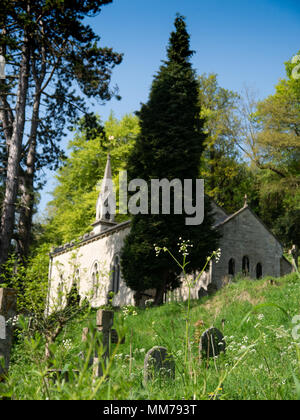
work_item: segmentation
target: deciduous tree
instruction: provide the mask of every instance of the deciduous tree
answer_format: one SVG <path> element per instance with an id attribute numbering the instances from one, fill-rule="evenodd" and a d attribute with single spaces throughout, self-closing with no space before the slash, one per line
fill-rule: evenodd
<path id="1" fill-rule="evenodd" d="M 2 128 L 2 144 L 5 145 L 6 161 L 4 166 L 5 176 L 5 190 L 2 208 L 0 239 L 0 265 L 6 261 L 15 229 L 16 211 L 19 210 L 17 239 L 22 256 L 28 255 L 34 200 L 34 192 L 40 184 L 40 170 L 46 166 L 56 167 L 62 152 L 58 143 L 64 134 L 69 122 L 74 123 L 78 116 L 78 112 L 88 113 L 86 99 L 93 97 L 100 101 L 106 101 L 118 93 L 109 87 L 112 68 L 121 62 L 122 56 L 111 49 L 100 45 L 100 38 L 84 20 L 88 16 L 93 16 L 99 13 L 104 5 L 111 3 L 111 0 L 62 1 L 28 0 L 17 1 L 3 0 L 0 13 L 0 24 L 2 31 L 0 42 L 0 53 L 5 56 L 7 64 L 7 79 L 0 82 L 0 120 Z M 21 199 L 17 204 L 18 193 Z"/>

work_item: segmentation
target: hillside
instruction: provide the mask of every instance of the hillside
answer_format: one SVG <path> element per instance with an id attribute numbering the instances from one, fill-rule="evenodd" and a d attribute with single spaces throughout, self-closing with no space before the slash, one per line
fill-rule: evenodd
<path id="1" fill-rule="evenodd" d="M 84 348 L 81 338 L 83 328 L 89 325 L 95 324 L 95 311 L 90 311 L 68 324 L 58 338 L 56 343 L 54 367 L 71 372 L 72 368 L 80 371 L 79 377 L 70 373 L 70 381 L 53 383 L 45 380 L 46 367 L 42 359 L 43 351 L 43 341 L 37 334 L 34 340 L 24 342 L 21 331 L 18 341 L 14 346 L 9 376 L 6 383 L 1 385 L 0 394 L 17 399 L 125 399 L 200 400 L 204 399 L 239 400 L 261 399 L 286 400 L 300 398 L 300 336 L 297 340 L 297 324 L 292 322 L 293 318 L 300 313 L 300 280 L 296 273 L 277 279 L 264 278 L 257 281 L 246 279 L 238 280 L 219 291 L 215 295 L 191 302 L 189 339 L 187 359 L 185 363 L 186 325 L 187 303 L 169 303 L 162 306 L 144 310 L 133 308 L 123 308 L 115 314 L 115 326 L 121 334 L 125 334 L 126 340 L 124 344 L 114 345 L 109 370 L 109 378 L 92 380 L 92 369 L 87 367 L 78 355 Z M 145 385 L 143 381 L 143 365 L 145 355 L 150 348 L 158 345 L 165 346 L 174 356 L 176 364 L 176 375 L 175 380 L 158 379 Z M 213 360 L 199 362 L 197 345 L 199 334 L 212 325 L 223 331 L 227 347 L 226 353 Z"/>

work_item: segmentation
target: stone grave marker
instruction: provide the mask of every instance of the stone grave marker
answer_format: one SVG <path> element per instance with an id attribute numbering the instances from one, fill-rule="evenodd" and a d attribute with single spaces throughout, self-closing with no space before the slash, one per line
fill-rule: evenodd
<path id="1" fill-rule="evenodd" d="M 226 350 L 226 345 L 223 334 L 215 327 L 212 327 L 208 329 L 201 335 L 199 343 L 199 354 L 203 357 L 207 358 L 214 357 L 218 355 Z"/>
<path id="2" fill-rule="evenodd" d="M 102 345 L 103 343 L 104 352 L 103 356 L 105 360 L 109 356 L 110 346 L 110 335 L 113 324 L 114 316 L 114 312 L 109 310 L 103 310 L 101 309 L 97 311 L 97 317 L 96 322 L 98 330 L 98 331 L 102 332 L 103 336 Z"/>
<path id="3" fill-rule="evenodd" d="M 6 338 L 6 322 L 4 316 L 0 315 L 0 338 L 1 340 L 5 340 Z"/>
<path id="4" fill-rule="evenodd" d="M 10 356 L 11 344 L 12 346 L 13 331 L 12 320 L 16 314 L 16 299 L 17 297 L 15 289 L 4 288 L 0 288 L 0 379 L 3 374 L 7 372 L 9 364 Z"/>
<path id="5" fill-rule="evenodd" d="M 208 296 L 208 294 L 207 290 L 206 290 L 202 287 L 201 287 L 198 292 L 198 299 L 200 299 L 204 297 Z"/>
<path id="6" fill-rule="evenodd" d="M 209 296 L 210 296 L 216 293 L 218 290 L 217 286 L 215 284 L 209 283 L 211 284 L 208 284 L 207 288 L 207 292 Z"/>
<path id="7" fill-rule="evenodd" d="M 168 378 L 175 379 L 175 363 L 172 355 L 168 353 L 167 348 L 159 346 L 155 346 L 148 351 L 145 357 L 144 362 L 144 380 L 146 383 L 150 380 L 153 380 L 158 377 L 163 378 Z"/>
<path id="8" fill-rule="evenodd" d="M 114 311 L 101 309 L 97 311 L 97 315 L 96 320 L 97 330 L 102 333 L 102 341 L 103 349 L 102 360 L 99 356 L 96 350 L 94 360 L 94 375 L 99 377 L 103 375 L 102 364 L 106 362 L 109 357 L 110 351 L 110 344 L 119 342 L 119 338 L 116 330 L 112 328 L 114 319 Z M 121 339 L 121 344 L 125 343 L 125 338 Z"/>

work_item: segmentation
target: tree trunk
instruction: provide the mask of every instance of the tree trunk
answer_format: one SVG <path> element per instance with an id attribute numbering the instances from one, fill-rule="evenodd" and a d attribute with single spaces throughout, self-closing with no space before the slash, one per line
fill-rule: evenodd
<path id="1" fill-rule="evenodd" d="M 32 57 L 31 64 L 33 77 L 35 84 L 35 91 L 31 121 L 31 125 L 28 150 L 26 158 L 26 171 L 23 173 L 22 182 L 20 182 L 21 204 L 18 232 L 18 240 L 19 250 L 24 263 L 26 263 L 28 257 L 32 231 L 32 223 L 34 203 L 34 182 L 36 166 L 37 133 L 39 124 L 40 105 L 42 92 L 42 87 L 46 74 L 46 55 L 44 46 L 42 44 L 40 52 L 42 59 L 42 65 L 39 74 L 36 69 L 36 61 L 34 55 Z M 43 23 L 40 21 L 41 32 L 44 33 Z"/>
<path id="2" fill-rule="evenodd" d="M 0 246 L 0 266 L 6 262 L 8 257 L 14 228 L 16 203 L 18 188 L 19 167 L 23 137 L 25 121 L 26 99 L 28 88 L 29 60 L 29 46 L 27 40 L 25 40 L 22 52 L 22 58 L 20 66 L 19 81 L 15 114 L 11 139 L 9 145 L 6 180 L 6 186 L 1 219 Z"/>
<path id="3" fill-rule="evenodd" d="M 168 271 L 166 271 L 163 273 L 162 280 L 162 284 L 156 289 L 156 293 L 154 301 L 154 305 L 157 306 L 162 305 L 163 303 L 163 299 L 166 288 L 168 276 L 169 275 Z"/>
<path id="4" fill-rule="evenodd" d="M 19 187 L 21 194 L 21 205 L 18 232 L 18 239 L 19 251 L 25 264 L 28 256 L 31 236 L 34 201 L 34 187 L 35 165 L 36 156 L 37 136 L 37 132 L 39 116 L 40 100 L 40 84 L 36 88 L 37 93 L 36 94 L 33 108 L 31 128 L 29 143 L 29 147 L 26 160 L 26 170 L 22 175 Z"/>

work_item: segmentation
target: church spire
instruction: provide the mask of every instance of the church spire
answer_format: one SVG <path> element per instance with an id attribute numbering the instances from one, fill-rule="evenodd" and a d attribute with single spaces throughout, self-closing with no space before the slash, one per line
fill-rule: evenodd
<path id="1" fill-rule="evenodd" d="M 115 224 L 114 221 L 116 205 L 115 198 L 113 186 L 110 155 L 108 153 L 107 160 L 104 175 L 102 182 L 101 187 L 96 206 L 96 220 L 93 226 L 95 226 L 94 230 L 95 234 L 101 232 L 110 226 Z"/>

